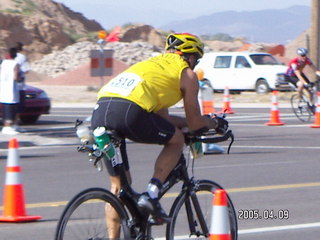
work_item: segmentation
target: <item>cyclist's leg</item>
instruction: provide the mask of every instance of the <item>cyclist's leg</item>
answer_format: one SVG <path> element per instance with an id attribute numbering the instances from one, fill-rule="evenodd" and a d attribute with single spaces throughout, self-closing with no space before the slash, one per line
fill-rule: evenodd
<path id="1" fill-rule="evenodd" d="M 301 98 L 303 93 L 304 85 L 301 81 L 298 81 L 297 84 L 297 91 L 300 98 Z"/>
<path id="2" fill-rule="evenodd" d="M 285 75 L 286 82 L 287 81 L 288 81 L 290 85 L 291 85 L 296 88 L 297 88 L 297 86 L 298 78 L 293 76 Z"/>
<path id="3" fill-rule="evenodd" d="M 303 94 L 307 94 L 306 95 L 309 99 L 310 103 L 312 103 L 312 98 L 313 98 L 312 94 L 309 89 L 306 88 L 304 83 L 300 81 L 298 83 L 298 89 L 299 95 L 301 98 Z M 307 84 L 311 83 L 310 82 L 310 81 L 307 76 L 303 73 L 301 73 L 301 75 Z"/>
<path id="4" fill-rule="evenodd" d="M 106 217 L 106 224 L 108 227 L 108 233 L 111 239 L 115 239 L 119 238 L 120 234 L 120 219 L 119 217 L 113 208 L 107 203 L 105 207 Z M 115 194 L 119 193 L 121 185 L 120 184 L 120 180 L 119 176 L 113 176 L 115 177 L 110 176 L 109 178 L 111 183 L 111 187 L 110 191 L 114 194 Z"/>
<path id="5" fill-rule="evenodd" d="M 304 86 L 303 82 L 302 82 L 297 78 L 299 77 L 293 76 L 287 76 L 287 81 L 289 81 L 292 85 L 296 87 L 297 92 L 300 98 L 301 98 L 303 94 Z M 308 78 L 303 74 L 302 73 L 302 77 L 308 82 L 309 82 Z"/>
<path id="6" fill-rule="evenodd" d="M 177 163 L 181 155 L 184 139 L 182 132 L 166 119 L 157 114 L 148 112 L 144 110 L 134 103 L 126 100 L 118 99 L 116 104 L 108 106 L 108 111 L 112 114 L 117 111 L 116 117 L 112 118 L 110 114 L 106 123 L 108 128 L 115 130 L 121 135 L 135 142 L 154 144 L 159 144 L 164 146 L 156 162 L 153 176 L 159 179 L 161 183 L 163 182 Z"/>
<path id="7" fill-rule="evenodd" d="M 119 238 L 120 230 L 120 219 L 118 215 L 114 209 L 107 203 L 105 207 L 106 217 L 106 222 L 108 230 L 108 233 L 111 239 L 115 239 Z M 98 102 L 96 107 L 92 116 L 92 130 L 99 126 L 105 126 L 108 128 L 106 121 L 107 110 L 109 106 L 109 102 L 105 101 L 106 102 Z M 112 166 L 112 162 L 105 159 L 105 165 L 108 171 L 109 175 L 110 185 L 111 183 L 110 191 L 118 197 L 121 187 L 121 183 L 119 174 L 115 170 Z M 129 164 L 126 149 L 126 145 L 125 140 L 122 140 L 120 148 L 124 167 L 126 171 L 128 181 L 131 185 L 131 177 L 129 169 Z"/>
<path id="8" fill-rule="evenodd" d="M 109 236 L 114 238 L 115 239 L 119 238 L 120 234 L 120 219 L 114 208 L 112 207 L 108 204 L 107 203 L 105 207 L 106 215 L 106 222 L 108 229 Z M 111 185 L 110 191 L 117 196 L 119 196 L 119 194 L 121 187 L 121 181 L 119 175 L 112 166 L 111 162 L 106 160 L 105 164 L 107 169 L 110 176 L 109 177 Z M 131 175 L 130 175 L 128 159 L 126 149 L 126 145 L 125 140 L 123 140 L 120 147 L 121 153 L 122 158 L 126 172 L 128 182 L 131 184 Z"/>
<path id="9" fill-rule="evenodd" d="M 303 83 L 297 78 L 299 77 L 294 76 L 290 76 L 286 75 L 286 78 L 289 83 L 295 87 L 300 98 L 302 97 Z"/>
<path id="10" fill-rule="evenodd" d="M 138 203 L 143 209 L 141 202 L 146 203 L 146 210 L 148 211 L 159 220 L 166 220 L 166 215 L 159 204 L 157 191 L 161 188 L 162 183 L 166 178 L 179 160 L 184 140 L 183 136 L 180 130 L 176 129 L 174 125 L 164 118 L 157 114 L 150 112 L 148 112 L 133 102 L 124 99 L 116 98 L 105 98 L 100 100 L 93 115 L 92 122 L 95 126 L 99 126 L 100 122 L 96 120 L 95 115 L 100 115 L 105 118 L 103 125 L 109 129 L 114 130 L 120 135 L 133 141 L 143 143 L 164 145 L 164 150 L 161 152 L 155 168 L 153 176 L 157 178 L 152 178 L 149 183 L 147 189 L 148 194 L 143 195 Z"/>
<path id="11" fill-rule="evenodd" d="M 156 161 L 153 177 L 158 179 L 163 183 L 169 174 L 172 170 L 177 164 L 180 158 L 183 147 L 184 142 L 184 138 L 182 133 L 181 130 L 180 130 L 176 128 L 176 130 L 174 134 L 167 144 L 165 144 L 163 148 Z"/>
<path id="12" fill-rule="evenodd" d="M 105 207 L 106 216 L 106 225 L 107 223 L 109 237 L 112 239 L 118 239 L 120 235 L 120 219 L 117 213 L 114 208 L 110 206 L 111 205 L 107 203 Z M 121 187 L 120 177 L 118 176 L 111 176 L 109 177 L 111 185 L 110 191 L 117 196 L 119 194 Z M 130 173 L 131 172 L 127 171 L 127 175 L 129 179 L 131 179 L 130 177 Z"/>

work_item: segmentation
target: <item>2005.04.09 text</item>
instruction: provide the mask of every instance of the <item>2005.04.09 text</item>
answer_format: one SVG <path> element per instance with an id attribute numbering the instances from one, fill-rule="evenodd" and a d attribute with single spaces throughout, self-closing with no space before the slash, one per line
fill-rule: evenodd
<path id="1" fill-rule="evenodd" d="M 262 210 L 256 209 L 240 209 L 238 212 L 238 219 L 241 220 L 259 220 L 259 219 L 263 220 L 276 219 L 285 220 L 289 219 L 289 210 L 285 209 L 275 210 L 267 210 L 267 209 L 260 211 Z"/>

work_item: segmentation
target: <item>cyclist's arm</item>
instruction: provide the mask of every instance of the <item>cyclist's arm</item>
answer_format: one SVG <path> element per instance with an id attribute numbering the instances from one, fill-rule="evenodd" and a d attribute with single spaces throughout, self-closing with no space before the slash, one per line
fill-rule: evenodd
<path id="1" fill-rule="evenodd" d="M 217 123 L 209 118 L 201 115 L 200 107 L 198 100 L 198 94 L 199 88 L 198 79 L 196 75 L 190 68 L 185 68 L 182 73 L 180 85 L 183 97 L 185 111 L 187 124 L 190 130 L 195 131 L 204 128 L 212 129 L 216 127 Z"/>
<path id="2" fill-rule="evenodd" d="M 182 128 L 187 127 L 187 123 L 185 118 L 183 117 L 171 115 L 169 115 L 169 112 L 167 108 L 166 109 L 162 109 L 157 112 L 157 114 L 171 122 L 174 125 L 179 128 Z"/>

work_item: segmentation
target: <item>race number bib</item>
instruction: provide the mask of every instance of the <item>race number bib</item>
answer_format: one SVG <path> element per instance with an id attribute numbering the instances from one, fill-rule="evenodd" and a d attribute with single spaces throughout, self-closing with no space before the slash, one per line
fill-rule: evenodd
<path id="1" fill-rule="evenodd" d="M 126 72 L 119 75 L 115 78 L 110 81 L 107 85 L 105 89 L 108 92 L 124 95 L 122 96 L 128 96 L 133 90 L 142 80 L 140 76 L 136 74 L 132 73 L 126 73 Z"/>

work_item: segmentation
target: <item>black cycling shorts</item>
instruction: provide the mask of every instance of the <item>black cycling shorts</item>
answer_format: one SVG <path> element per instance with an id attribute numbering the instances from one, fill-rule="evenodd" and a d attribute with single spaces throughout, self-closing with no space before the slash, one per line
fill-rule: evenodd
<path id="1" fill-rule="evenodd" d="M 297 83 L 299 80 L 297 76 L 290 76 L 286 75 L 286 80 L 291 83 L 296 87 L 297 87 Z M 308 80 L 307 76 L 303 73 L 301 74 L 304 79 L 307 83 L 310 83 L 309 78 Z"/>
<path id="2" fill-rule="evenodd" d="M 130 139 L 135 142 L 144 143 L 157 144 L 164 145 L 171 139 L 175 132 L 175 126 L 159 115 L 151 112 L 148 112 L 135 103 L 125 99 L 118 98 L 112 97 L 114 98 L 102 98 L 97 102 L 92 115 L 91 123 L 92 129 L 100 126 L 104 126 L 110 130 L 115 130 L 119 136 Z M 129 169 L 128 158 L 125 149 L 121 149 L 123 161 L 127 170 Z M 115 174 L 112 169 L 109 169 L 109 174 L 113 176 L 118 174 Z"/>

